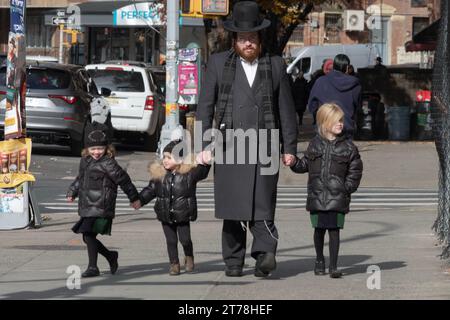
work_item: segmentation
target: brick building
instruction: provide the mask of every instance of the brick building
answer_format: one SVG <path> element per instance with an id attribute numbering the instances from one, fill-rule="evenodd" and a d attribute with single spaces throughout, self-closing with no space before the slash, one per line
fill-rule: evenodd
<path id="1" fill-rule="evenodd" d="M 358 5 L 344 5 L 349 1 L 339 1 L 339 4 L 317 6 L 309 16 L 309 20 L 297 28 L 286 47 L 287 57 L 294 48 L 312 45 L 343 44 L 370 43 L 376 45 L 385 64 L 418 63 L 421 58 L 420 53 L 405 52 L 405 43 L 411 39 L 417 33 L 439 17 L 439 0 L 364 0 L 358 2 Z M 369 20 L 370 29 L 366 26 Z"/>

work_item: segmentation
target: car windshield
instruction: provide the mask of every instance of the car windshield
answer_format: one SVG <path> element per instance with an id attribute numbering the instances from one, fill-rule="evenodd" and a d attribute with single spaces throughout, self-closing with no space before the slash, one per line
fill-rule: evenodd
<path id="1" fill-rule="evenodd" d="M 143 78 L 141 73 L 139 72 L 120 70 L 94 70 L 90 69 L 92 70 L 87 70 L 95 82 L 98 88 L 107 88 L 112 91 L 119 92 L 145 92 L 145 88 Z"/>
<path id="2" fill-rule="evenodd" d="M 71 78 L 69 72 L 62 70 L 57 69 L 41 68 L 32 68 L 27 69 L 27 87 L 30 89 L 45 89 L 49 90 L 66 89 L 70 86 Z"/>

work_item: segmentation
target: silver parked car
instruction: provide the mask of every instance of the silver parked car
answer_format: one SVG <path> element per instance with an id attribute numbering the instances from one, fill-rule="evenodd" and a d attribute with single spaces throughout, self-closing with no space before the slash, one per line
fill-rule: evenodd
<path id="1" fill-rule="evenodd" d="M 97 89 L 93 83 L 89 83 L 89 74 L 80 66 L 43 62 L 35 62 L 27 65 L 26 123 L 27 134 L 35 142 L 50 144 L 69 145 L 73 155 L 80 155 L 83 144 L 83 132 L 89 113 L 92 96 L 89 91 L 97 93 Z M 0 66 L 0 129 L 3 136 L 5 108 L 6 104 L 6 66 Z"/>

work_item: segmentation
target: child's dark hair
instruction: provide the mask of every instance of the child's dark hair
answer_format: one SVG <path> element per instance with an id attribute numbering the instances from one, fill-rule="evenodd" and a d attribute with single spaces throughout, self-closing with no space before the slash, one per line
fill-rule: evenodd
<path id="1" fill-rule="evenodd" d="M 115 147 L 111 144 L 110 144 L 106 146 L 106 151 L 105 151 L 108 157 L 113 158 L 115 157 L 116 153 Z M 88 148 L 84 148 L 82 151 L 81 155 L 82 157 L 86 157 L 90 156 Z"/>

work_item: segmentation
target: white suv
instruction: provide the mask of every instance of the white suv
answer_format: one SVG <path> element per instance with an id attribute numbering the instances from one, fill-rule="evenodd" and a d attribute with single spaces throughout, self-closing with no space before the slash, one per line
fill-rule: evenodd
<path id="1" fill-rule="evenodd" d="M 164 123 L 165 113 L 164 97 L 161 91 L 157 86 L 153 75 L 150 69 L 146 68 L 146 64 L 135 62 L 111 61 L 103 64 L 97 64 L 87 65 L 85 68 L 93 79 L 97 87 L 102 88 L 107 88 L 111 90 L 111 95 L 107 99 L 110 105 L 112 124 L 119 138 L 126 138 L 135 137 L 137 133 L 143 139 L 145 148 L 151 151 L 155 151 L 158 143 L 161 128 Z"/>

